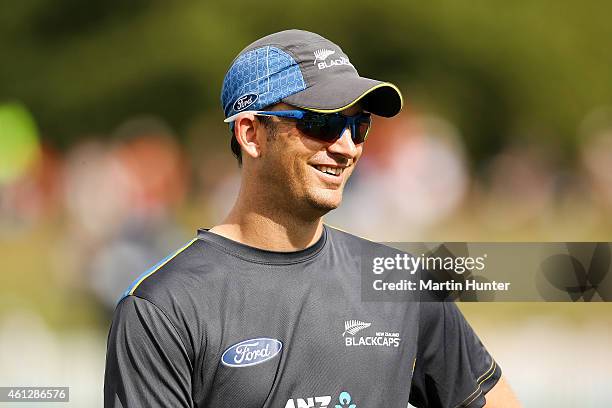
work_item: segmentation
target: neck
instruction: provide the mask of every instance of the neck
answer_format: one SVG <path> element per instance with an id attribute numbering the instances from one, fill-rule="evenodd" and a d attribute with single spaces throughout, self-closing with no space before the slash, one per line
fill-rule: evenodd
<path id="1" fill-rule="evenodd" d="M 284 252 L 304 249 L 314 244 L 321 236 L 323 229 L 322 217 L 297 217 L 295 211 L 283 208 L 273 207 L 268 204 L 274 200 L 251 200 L 252 195 L 245 195 L 242 190 L 237 201 L 227 217 L 222 223 L 213 227 L 209 231 L 238 242 L 254 247 L 267 250 Z"/>

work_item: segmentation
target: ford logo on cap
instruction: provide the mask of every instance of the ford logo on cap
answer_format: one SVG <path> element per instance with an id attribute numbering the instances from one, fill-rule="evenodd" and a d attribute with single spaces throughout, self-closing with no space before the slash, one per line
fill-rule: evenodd
<path id="1" fill-rule="evenodd" d="M 250 106 L 256 102 L 258 98 L 258 94 L 247 94 L 238 98 L 234 104 L 232 108 L 236 111 L 240 111 L 245 109 Z"/>
<path id="2" fill-rule="evenodd" d="M 233 345 L 224 352 L 221 359 L 223 365 L 231 367 L 243 367 L 256 365 L 274 358 L 282 349 L 282 342 L 276 339 L 268 338 L 256 338 L 243 341 Z"/>

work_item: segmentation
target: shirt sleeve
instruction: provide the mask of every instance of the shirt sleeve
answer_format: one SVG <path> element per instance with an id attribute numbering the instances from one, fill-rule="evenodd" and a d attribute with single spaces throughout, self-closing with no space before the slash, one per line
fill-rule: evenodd
<path id="1" fill-rule="evenodd" d="M 191 380 L 192 364 L 177 330 L 162 310 L 147 300 L 131 295 L 121 300 L 115 311 L 108 339 L 104 385 L 104 408 L 167 407 L 193 407 L 191 395 Z"/>
<path id="2" fill-rule="evenodd" d="M 487 351 L 454 302 L 440 302 L 430 301 L 421 303 L 420 326 L 417 354 L 415 362 L 410 397 L 410 403 L 417 407 L 446 407 L 483 407 L 485 403 L 485 395 L 497 382 L 501 376 L 501 369 Z"/>

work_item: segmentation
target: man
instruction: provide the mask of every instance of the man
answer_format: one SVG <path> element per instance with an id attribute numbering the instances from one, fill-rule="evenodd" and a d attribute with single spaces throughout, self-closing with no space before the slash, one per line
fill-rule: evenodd
<path id="1" fill-rule="evenodd" d="M 483 407 L 508 407 L 519 406 L 501 378 L 501 372 L 453 303 L 423 302 L 361 302 L 359 260 L 364 250 L 391 253 L 391 249 L 325 226 L 321 217 L 341 203 L 343 188 L 359 160 L 370 125 L 370 113 L 391 118 L 402 109 L 401 93 L 394 85 L 360 77 L 339 46 L 316 34 L 292 29 L 264 37 L 244 49 L 232 63 L 223 83 L 222 105 L 232 132 L 232 148 L 242 166 L 242 183 L 236 203 L 224 221 L 209 230 L 200 230 L 194 240 L 139 278 L 127 291 L 117 307 L 109 336 L 105 380 L 105 407 L 334 407 L 341 408 L 406 407 L 409 401 L 418 407 Z"/>

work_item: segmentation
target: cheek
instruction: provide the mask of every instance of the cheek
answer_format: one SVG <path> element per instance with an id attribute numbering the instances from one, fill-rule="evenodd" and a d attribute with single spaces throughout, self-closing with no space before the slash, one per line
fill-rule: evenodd
<path id="1" fill-rule="evenodd" d="M 307 136 L 297 137 L 297 142 L 301 147 L 304 151 L 307 151 L 313 154 L 318 151 L 323 150 L 325 150 L 324 145 L 320 142 Z"/>
<path id="2" fill-rule="evenodd" d="M 361 144 L 356 146 L 357 153 L 356 154 L 354 159 L 354 163 L 356 163 L 360 158 L 363 153 L 364 143 Z"/>
<path id="3" fill-rule="evenodd" d="M 300 182 L 296 178 L 303 178 L 304 169 L 303 168 L 307 158 L 304 158 L 304 146 L 298 141 L 286 134 L 278 134 L 276 138 L 267 142 L 265 155 L 267 171 L 271 177 L 277 178 L 282 182 L 286 184 L 293 182 Z"/>
<path id="4" fill-rule="evenodd" d="M 306 173 L 309 167 L 307 163 L 310 158 L 320 149 L 320 144 L 315 143 L 307 138 L 301 137 L 297 131 L 293 131 L 282 136 L 285 137 L 284 143 L 281 143 L 283 151 L 281 153 L 283 157 L 283 161 L 287 166 L 287 168 L 298 174 Z"/>

